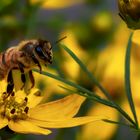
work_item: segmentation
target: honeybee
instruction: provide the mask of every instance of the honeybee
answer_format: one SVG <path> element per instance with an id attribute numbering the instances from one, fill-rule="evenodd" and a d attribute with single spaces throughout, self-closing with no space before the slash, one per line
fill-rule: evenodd
<path id="1" fill-rule="evenodd" d="M 0 80 L 7 78 L 6 79 L 8 84 L 7 85 L 7 90 L 6 88 L 8 94 L 12 93 L 14 88 L 14 84 L 12 72 L 13 69 L 17 69 L 20 70 L 21 74 L 21 80 L 23 83 L 23 87 L 22 85 L 21 90 L 25 85 L 26 82 L 25 73 L 28 73 L 29 75 L 30 80 L 32 84 L 31 88 L 34 87 L 35 81 L 32 72 L 32 68 L 36 66 L 38 66 L 40 70 L 40 74 L 42 70 L 41 64 L 46 64 L 44 65 L 51 64 L 52 62 L 52 58 L 53 56 L 52 51 L 52 47 L 49 41 L 39 39 L 37 40 L 29 40 L 23 41 L 16 46 L 10 48 L 0 54 Z"/>

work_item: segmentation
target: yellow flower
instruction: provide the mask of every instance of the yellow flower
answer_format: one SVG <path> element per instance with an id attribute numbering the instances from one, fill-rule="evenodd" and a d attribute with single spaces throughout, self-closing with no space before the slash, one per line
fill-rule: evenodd
<path id="1" fill-rule="evenodd" d="M 139 54 L 140 50 L 140 42 L 139 38 L 140 34 L 140 30 L 136 30 L 135 32 L 134 30 L 134 33 L 132 37 L 132 46 L 133 44 L 132 51 L 133 57 L 135 57 L 139 64 L 140 56 L 140 52 Z"/>
<path id="2" fill-rule="evenodd" d="M 88 124 L 82 127 L 82 131 L 81 138 L 79 135 L 79 140 L 110 140 L 113 134 L 115 133 L 118 126 L 113 124 L 110 124 L 105 122 L 99 121 L 101 122 L 96 122 Z M 116 110 L 101 104 L 94 104 L 96 105 L 92 107 L 92 108 L 88 113 L 88 115 L 94 115 L 96 116 L 101 115 L 106 116 L 106 115 L 110 117 L 111 120 L 118 120 L 119 116 L 117 111 Z M 99 131 L 102 130 L 104 131 Z"/>
<path id="3" fill-rule="evenodd" d="M 14 131 L 18 133 L 23 133 L 28 134 L 26 133 L 39 134 L 49 135 L 51 132 L 48 128 L 60 128 L 71 127 L 76 126 L 95 121 L 101 119 L 98 117 L 74 117 L 77 113 L 82 103 L 84 102 L 85 98 L 76 94 L 73 94 L 58 100 L 47 103 L 41 104 L 39 104 L 43 98 L 38 90 L 38 89 L 33 88 L 30 92 L 28 96 L 27 96 L 23 90 L 22 91 L 20 90 L 9 95 L 5 92 L 6 86 L 7 85 L 5 81 L 0 81 L 1 88 L 0 91 L 0 127 L 1 129 L 8 125 L 9 128 Z"/>
<path id="4" fill-rule="evenodd" d="M 86 53 L 79 44 L 74 33 L 71 29 L 65 29 L 61 34 L 60 38 L 66 36 L 68 37 L 62 41 L 62 43 L 69 47 L 82 61 L 85 61 L 87 59 L 87 55 Z M 76 80 L 78 77 L 79 71 L 80 73 L 80 68 L 79 66 L 66 51 L 62 50 L 64 58 L 65 58 L 61 65 L 61 67 L 64 71 L 65 74 L 66 72 L 66 76 L 73 80 Z"/>
<path id="5" fill-rule="evenodd" d="M 79 4 L 84 2 L 84 0 L 75 0 L 77 1 L 73 0 L 66 0 L 68 1 L 64 0 L 59 1 L 57 0 L 30 0 L 32 4 L 33 2 L 33 4 L 41 2 L 42 3 L 42 7 L 44 8 L 51 9 L 57 9 L 64 8 L 75 5 Z"/>
<path id="6" fill-rule="evenodd" d="M 121 105 L 123 106 L 124 102 L 126 102 L 125 97 L 126 97 L 124 93 L 125 92 L 124 87 L 124 72 L 125 56 L 126 48 L 128 40 L 130 33 L 125 27 L 124 25 L 121 25 L 118 29 L 114 37 L 114 40 L 100 53 L 99 54 L 97 61 L 96 73 L 99 78 L 100 76 L 100 84 L 110 93 L 111 97 Z M 82 140 L 93 140 L 91 139 L 98 140 L 107 140 L 111 138 L 112 138 L 113 134 L 115 134 L 117 127 L 116 125 L 108 124 L 107 124 L 103 122 L 99 122 L 98 125 L 96 123 L 83 126 L 81 137 Z M 90 108 L 90 109 L 87 114 L 90 115 L 107 115 L 111 117 L 111 120 L 118 121 L 119 121 L 119 116 L 118 118 L 119 113 L 115 110 L 111 108 L 98 104 L 94 104 L 94 106 Z M 137 63 L 135 61 L 134 57 L 132 57 L 131 62 L 131 75 L 136 77 L 136 69 L 135 67 Z M 100 96 L 106 98 L 102 95 L 104 95 L 99 89 L 94 87 L 94 91 Z M 103 132 L 97 131 L 101 129 L 104 130 Z M 133 83 L 134 81 L 136 79 L 133 79 Z"/>
<path id="7" fill-rule="evenodd" d="M 106 11 L 102 12 L 97 13 L 95 16 L 93 16 L 91 20 L 92 26 L 94 30 L 100 33 L 106 33 L 112 29 L 113 21 L 110 13 Z"/>

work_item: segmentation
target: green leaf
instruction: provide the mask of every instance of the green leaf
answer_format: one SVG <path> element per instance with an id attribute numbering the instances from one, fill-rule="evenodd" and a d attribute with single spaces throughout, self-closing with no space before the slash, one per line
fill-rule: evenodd
<path id="1" fill-rule="evenodd" d="M 119 122 L 108 119 L 102 119 L 102 121 L 109 123 L 115 124 L 122 125 L 133 128 L 133 126 L 122 122 Z"/>
<path id="2" fill-rule="evenodd" d="M 99 86 L 98 87 L 104 94 L 112 103 L 114 105 L 114 109 L 115 108 L 126 118 L 134 125 L 135 125 L 135 123 L 130 117 L 119 105 L 112 101 L 110 94 L 101 86 L 103 85 L 100 85 L 100 84 L 93 75 L 81 61 L 69 48 L 64 45 L 61 44 L 61 45 L 68 54 L 77 62 L 82 69 L 87 75 L 91 81 L 95 84 L 97 85 L 95 86 Z"/>
<path id="3" fill-rule="evenodd" d="M 61 43 L 61 47 L 75 60 L 81 68 L 87 75 L 91 81 L 92 82 L 95 84 L 97 84 L 95 85 L 99 87 L 99 88 L 104 94 L 107 98 L 111 100 L 111 96 L 110 95 L 102 86 L 101 84 L 100 86 L 100 84 L 93 75 L 82 62 L 69 48 L 62 44 Z"/>
<path id="4" fill-rule="evenodd" d="M 88 99 L 90 96 L 90 99 L 94 100 L 105 105 L 115 108 L 119 112 L 131 123 L 135 126 L 135 123 L 127 113 L 122 109 L 121 108 L 120 106 L 116 104 L 111 101 L 109 101 L 105 99 L 100 98 L 99 96 L 85 88 L 80 86 L 81 85 L 78 85 L 72 82 L 62 78 L 56 75 L 52 74 L 51 73 L 42 71 L 41 75 L 42 74 L 44 75 L 52 78 L 62 82 L 77 89 L 78 89 L 78 93 L 83 93 L 84 95 L 88 95 Z M 36 69 L 33 69 L 34 71 L 40 73 L 40 71 Z"/>
<path id="5" fill-rule="evenodd" d="M 125 64 L 125 84 L 126 92 L 129 104 L 135 120 L 135 122 L 137 126 L 138 129 L 138 122 L 136 113 L 134 104 L 131 90 L 130 77 L 130 62 L 131 50 L 132 42 L 131 41 L 133 33 L 132 35 L 132 32 L 129 38 L 127 47 L 126 51 Z"/>
<path id="6" fill-rule="evenodd" d="M 76 90 L 72 90 L 66 87 L 63 86 L 59 86 L 62 88 L 66 90 L 71 93 L 76 93 L 87 98 L 91 100 L 93 100 L 100 103 L 105 105 L 108 106 L 115 108 L 114 107 L 114 105 L 108 101 L 102 98 L 97 98 L 93 96 L 89 95 L 86 93 Z"/>
<path id="7" fill-rule="evenodd" d="M 42 71 L 41 75 L 42 74 L 48 76 L 64 83 L 68 85 L 77 89 L 79 93 L 80 92 L 82 93 L 86 94 L 84 93 L 89 94 L 87 95 L 91 97 L 89 98 L 95 98 L 93 99 L 103 104 L 114 107 L 114 105 L 112 104 L 113 103 L 105 99 L 99 98 L 101 97 L 97 95 L 93 92 L 79 85 L 68 80 L 62 78 L 56 75 L 46 72 Z M 35 69 L 34 70 L 35 72 L 39 72 L 39 70 Z"/>

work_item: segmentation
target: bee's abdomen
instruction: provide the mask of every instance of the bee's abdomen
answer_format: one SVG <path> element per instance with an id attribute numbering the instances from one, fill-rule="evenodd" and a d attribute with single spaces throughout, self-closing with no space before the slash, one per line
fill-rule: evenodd
<path id="1" fill-rule="evenodd" d="M 4 79 L 7 75 L 7 74 L 12 68 L 17 67 L 17 64 L 14 58 L 15 57 L 16 59 L 16 51 L 14 47 L 10 48 L 6 51 L 0 54 L 0 79 Z"/>

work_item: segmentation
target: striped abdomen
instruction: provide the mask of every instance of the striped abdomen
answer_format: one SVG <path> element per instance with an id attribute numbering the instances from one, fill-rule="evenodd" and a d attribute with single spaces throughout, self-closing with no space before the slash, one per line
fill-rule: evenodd
<path id="1" fill-rule="evenodd" d="M 18 63 L 22 57 L 23 53 L 20 51 L 15 48 L 17 47 L 12 47 L 10 48 L 4 52 L 0 54 L 0 79 L 4 79 L 7 75 L 11 69 L 16 68 L 14 69 L 18 69 Z"/>

